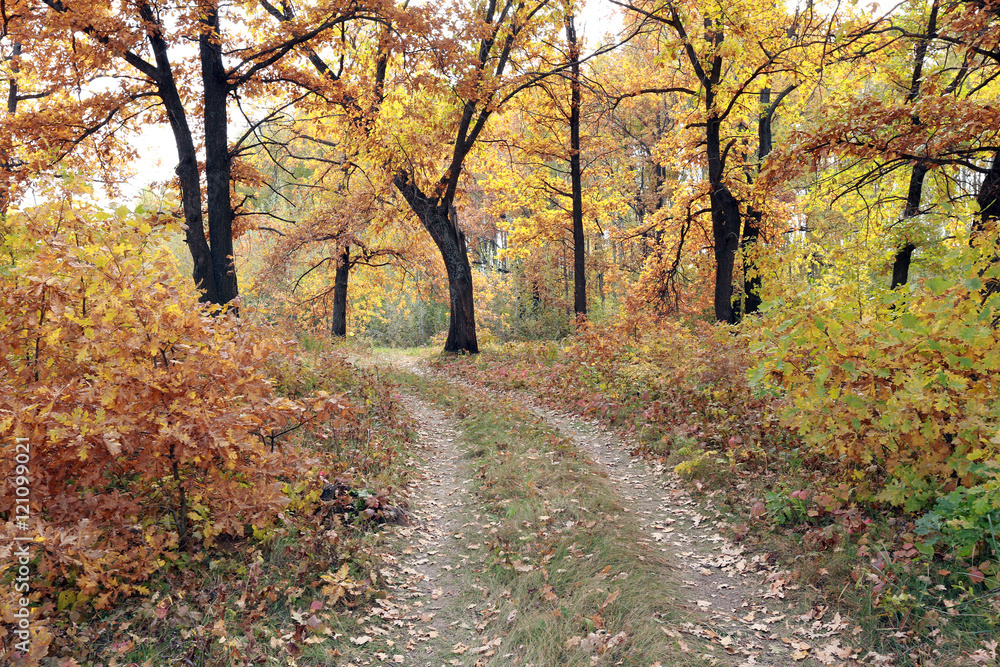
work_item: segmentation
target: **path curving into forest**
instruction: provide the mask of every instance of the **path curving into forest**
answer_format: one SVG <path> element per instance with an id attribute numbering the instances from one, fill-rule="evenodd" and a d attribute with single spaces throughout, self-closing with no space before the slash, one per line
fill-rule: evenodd
<path id="1" fill-rule="evenodd" d="M 662 629 L 684 651 L 707 664 L 748 665 L 846 665 L 878 663 L 881 656 L 866 654 L 851 644 L 855 626 L 835 611 L 821 605 L 804 610 L 785 597 L 794 587 L 789 574 L 774 567 L 772 555 L 748 553 L 721 534 L 721 514 L 707 508 L 688 493 L 682 481 L 671 471 L 629 454 L 634 446 L 628 438 L 596 422 L 545 407 L 532 395 L 485 389 L 428 368 L 421 360 L 393 355 L 388 361 L 398 368 L 519 403 L 569 440 L 615 487 L 628 514 L 642 530 L 644 547 L 660 551 L 676 569 L 681 598 L 678 621 Z M 462 567 L 468 567 L 471 559 L 456 547 L 456 539 L 483 529 L 478 520 L 481 508 L 471 489 L 473 482 L 459 446 L 463 435 L 459 424 L 414 394 L 402 394 L 403 402 L 414 422 L 418 433 L 420 484 L 411 493 L 412 526 L 401 529 L 397 561 L 384 571 L 391 588 L 376 614 L 397 652 L 378 655 L 384 663 L 421 666 L 502 664 L 510 660 L 492 651 L 456 656 L 453 646 L 477 646 L 484 641 L 476 610 L 461 605 Z"/>

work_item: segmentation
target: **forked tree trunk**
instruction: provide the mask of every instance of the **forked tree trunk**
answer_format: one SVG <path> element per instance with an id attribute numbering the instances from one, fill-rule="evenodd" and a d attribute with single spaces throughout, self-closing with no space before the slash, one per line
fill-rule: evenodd
<path id="1" fill-rule="evenodd" d="M 193 261 L 193 279 L 196 285 L 203 293 L 202 300 L 211 303 L 222 303 L 216 284 L 211 252 L 205 234 L 202 206 L 202 193 L 196 148 L 169 59 L 167 44 L 161 32 L 162 28 L 148 4 L 139 5 L 140 14 L 150 27 L 147 35 L 154 55 L 155 70 L 152 74 L 157 86 L 157 90 L 166 111 L 178 154 L 178 165 L 176 169 L 181 189 L 186 241 Z"/>
<path id="2" fill-rule="evenodd" d="M 408 174 L 401 172 L 394 177 L 394 184 L 432 237 L 442 256 L 448 277 L 450 300 L 450 316 L 449 333 L 444 348 L 446 352 L 464 352 L 475 354 L 479 352 L 476 334 L 472 274 L 464 233 L 459 229 L 456 210 L 450 201 L 442 201 L 441 197 L 430 199 L 411 181 Z"/>
<path id="3" fill-rule="evenodd" d="M 347 312 L 348 283 L 350 270 L 350 261 L 349 246 L 345 246 L 335 273 L 335 281 L 333 295 L 333 306 L 331 332 L 334 336 L 344 338 L 347 333 L 347 322 L 346 318 Z"/>

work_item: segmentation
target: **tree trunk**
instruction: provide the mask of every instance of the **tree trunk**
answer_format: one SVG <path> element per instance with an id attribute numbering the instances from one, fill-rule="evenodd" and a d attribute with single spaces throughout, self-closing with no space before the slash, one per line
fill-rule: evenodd
<path id="1" fill-rule="evenodd" d="M 178 156 L 178 164 L 176 171 L 182 192 L 182 206 L 186 226 L 185 237 L 193 262 L 193 279 L 197 287 L 203 292 L 202 301 L 221 304 L 213 270 L 211 253 L 205 234 L 202 210 L 202 195 L 197 155 L 193 138 L 168 56 L 167 45 L 161 33 L 162 29 L 148 4 L 141 4 L 139 8 L 141 16 L 149 26 L 147 35 L 154 55 L 156 68 L 155 79 L 158 93 L 163 103 L 174 138 Z"/>
<path id="2" fill-rule="evenodd" d="M 979 234 L 988 233 L 1000 220 L 1000 150 L 994 154 L 991 166 L 982 183 L 977 197 L 977 201 L 980 207 L 980 216 L 972 225 L 972 237 L 973 241 Z M 1000 292 L 1000 280 L 989 278 L 985 283 L 982 290 L 982 296 L 984 301 L 991 295 Z M 995 263 L 1000 261 L 1000 248 L 993 246 L 991 262 Z M 988 248 L 983 248 L 984 253 L 990 252 Z"/>
<path id="3" fill-rule="evenodd" d="M 332 332 L 333 336 L 344 338 L 347 332 L 347 307 L 348 285 L 350 266 L 349 246 L 345 246 L 335 273 L 335 281 L 333 295 Z"/>
<path id="4" fill-rule="evenodd" d="M 199 38 L 200 57 L 204 90 L 204 104 L 207 206 L 212 267 L 217 289 L 217 303 L 225 304 L 238 296 L 237 278 L 234 263 L 232 238 L 233 208 L 230 195 L 231 163 L 228 146 L 227 117 L 228 81 L 222 58 L 218 7 L 214 0 L 202 9 L 202 21 L 205 27 Z"/>
<path id="5" fill-rule="evenodd" d="M 574 17 L 571 13 L 566 16 L 565 26 L 571 61 L 571 77 L 570 81 L 571 99 L 569 124 L 570 128 L 570 165 L 572 204 L 572 217 L 574 260 L 574 310 L 577 316 L 587 316 L 586 271 L 586 254 L 583 223 L 581 148 L 580 139 L 580 116 L 581 94 L 579 51 L 574 22 Z"/>
<path id="6" fill-rule="evenodd" d="M 750 252 L 759 241 L 762 222 L 762 213 L 751 207 L 747 212 L 740 246 L 744 254 L 744 301 L 742 315 L 757 313 L 762 303 L 760 292 L 762 284 L 761 276 L 756 272 L 754 264 L 747 261 L 746 254 Z"/>
<path id="7" fill-rule="evenodd" d="M 911 104 L 915 102 L 919 96 L 922 80 L 922 70 L 929 41 L 936 36 L 936 24 L 938 13 L 938 1 L 932 3 L 928 22 L 926 35 L 917 45 L 914 52 L 914 60 L 911 78 L 911 85 L 904 102 Z M 922 195 L 923 181 L 929 169 L 925 164 L 919 163 L 912 168 L 901 224 L 918 214 Z M 913 252 L 917 248 L 913 243 L 907 242 L 896 252 L 892 269 L 891 290 L 906 284 Z M 915 114 L 910 117 L 914 125 L 920 125 L 920 119 Z"/>
<path id="8" fill-rule="evenodd" d="M 430 199 L 422 192 L 405 172 L 399 172 L 394 178 L 394 184 L 431 236 L 442 255 L 448 276 L 451 312 L 448 337 L 444 348 L 446 352 L 464 352 L 475 354 L 479 352 L 476 335 L 472 275 L 464 233 L 459 229 L 456 210 L 448 199 L 440 197 Z"/>
<path id="9" fill-rule="evenodd" d="M 762 302 L 760 295 L 761 278 L 754 269 L 755 267 L 746 260 L 746 254 L 751 251 L 760 238 L 763 216 L 762 212 L 751 205 L 747 209 L 740 247 L 744 254 L 744 300 L 742 313 L 737 313 L 736 317 L 757 312 Z M 764 160 L 772 150 L 773 146 L 771 91 L 770 87 L 763 87 L 759 93 L 759 103 L 761 110 L 758 120 L 758 140 L 757 173 L 761 168 Z"/>
<path id="10" fill-rule="evenodd" d="M 738 202 L 723 181 L 723 163 L 721 151 L 720 121 L 714 114 L 708 119 L 706 135 L 706 147 L 708 156 L 711 214 L 713 226 L 714 254 L 716 262 L 716 281 L 714 295 L 714 313 L 717 321 L 732 323 L 736 322 L 736 313 L 732 306 L 732 287 L 736 253 L 738 248 L 741 229 L 741 217 Z"/>
<path id="11" fill-rule="evenodd" d="M 898 250 L 895 257 L 892 269 L 891 289 L 895 289 L 907 283 L 912 254 L 917 247 L 911 243 L 906 243 L 903 247 Z"/>
<path id="12" fill-rule="evenodd" d="M 739 244 L 740 213 L 738 203 L 726 186 L 722 187 L 711 194 L 711 212 L 713 223 L 714 253 L 716 264 L 716 281 L 714 295 L 714 311 L 717 322 L 736 323 L 736 312 L 732 306 L 732 288 L 736 254 Z"/>
<path id="13" fill-rule="evenodd" d="M 922 196 L 922 187 L 928 168 L 923 164 L 917 164 L 912 168 L 906 202 L 902 217 L 903 221 L 916 216 L 919 212 L 919 208 Z M 912 254 L 916 248 L 914 244 L 908 242 L 898 249 L 895 256 L 892 270 L 891 289 L 895 289 L 907 283 Z"/>
<path id="14" fill-rule="evenodd" d="M 0 196 L 0 219 L 5 219 L 10 204 L 11 186 L 14 178 L 10 155 L 4 152 L 0 154 Z M 19 74 L 19 68 L 16 62 L 17 57 L 21 55 L 22 47 L 21 43 L 15 42 L 12 48 L 11 63 L 10 67 L 12 75 L 8 82 L 7 115 L 12 116 L 16 113 L 19 99 L 18 94 L 18 82 L 14 75 Z"/>

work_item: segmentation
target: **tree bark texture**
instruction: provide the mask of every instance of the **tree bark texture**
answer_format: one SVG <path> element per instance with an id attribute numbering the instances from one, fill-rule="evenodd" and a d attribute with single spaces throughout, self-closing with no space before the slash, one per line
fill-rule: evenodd
<path id="1" fill-rule="evenodd" d="M 1000 220 L 1000 150 L 994 154 L 991 166 L 984 179 L 977 197 L 977 201 L 980 207 L 980 217 L 973 223 L 972 236 L 974 240 L 978 235 L 989 232 Z M 982 290 L 982 295 L 984 302 L 989 296 L 1000 292 L 1000 280 L 994 279 L 987 279 Z M 1000 260 L 1000 249 L 994 244 L 991 260 L 994 264 Z M 990 252 L 984 248 L 983 252 Z"/>
<path id="2" fill-rule="evenodd" d="M 922 196 L 923 181 L 928 169 L 926 165 L 919 163 L 912 168 L 906 201 L 902 217 L 903 221 L 916 216 L 919 212 L 919 208 Z M 908 242 L 897 250 L 894 260 L 892 270 L 891 289 L 895 289 L 907 283 L 909 270 L 913 253 L 917 247 L 912 243 Z"/>
<path id="3" fill-rule="evenodd" d="M 185 237 L 193 262 L 193 279 L 197 287 L 204 292 L 201 300 L 212 303 L 222 303 L 216 284 L 211 252 L 205 234 L 202 206 L 202 193 L 196 148 L 169 59 L 167 44 L 161 33 L 161 28 L 149 6 L 143 3 L 140 7 L 140 15 L 149 25 L 147 36 L 154 56 L 155 70 L 153 77 L 160 97 L 166 111 L 178 155 L 178 164 L 176 171 L 180 184 L 182 196 L 182 206 L 185 222 Z"/>
<path id="4" fill-rule="evenodd" d="M 572 208 L 572 219 L 574 258 L 574 310 L 577 317 L 587 315 L 586 268 L 586 253 L 583 223 L 582 182 L 580 127 L 581 86 L 580 77 L 579 51 L 573 14 L 567 14 L 565 27 L 571 62 L 570 75 L 570 85 L 571 99 L 569 125 L 570 129 L 570 165 Z"/>
<path id="5" fill-rule="evenodd" d="M 464 352 L 475 354 L 479 352 L 476 334 L 472 274 L 464 233 L 459 229 L 456 210 L 447 197 L 428 198 L 410 178 L 408 174 L 401 172 L 394 177 L 394 185 L 410 206 L 424 227 L 430 234 L 441 254 L 445 265 L 448 279 L 451 310 L 449 332 L 444 348 L 446 352 Z"/>
<path id="6" fill-rule="evenodd" d="M 911 85 L 904 101 L 912 105 L 919 98 L 922 79 L 922 70 L 926 55 L 929 41 L 937 35 L 936 24 L 938 13 L 938 4 L 935 0 L 931 8 L 925 37 L 918 42 L 915 48 Z M 902 215 L 901 223 L 919 214 L 924 179 L 928 171 L 927 165 L 918 162 L 912 169 L 908 186 L 907 197 Z M 913 253 L 917 247 L 911 242 L 905 242 L 896 252 L 892 268 L 891 289 L 895 289 L 907 283 Z M 915 114 L 910 118 L 914 125 L 920 125 L 920 118 Z"/>
<path id="7" fill-rule="evenodd" d="M 333 306 L 331 330 L 334 336 L 344 338 L 347 333 L 347 304 L 349 275 L 351 267 L 349 246 L 346 246 L 341 254 L 335 275 L 333 298 Z"/>
<path id="8" fill-rule="evenodd" d="M 708 156 L 711 214 L 713 227 L 714 254 L 716 262 L 716 275 L 714 297 L 714 309 L 716 320 L 721 322 L 736 323 L 736 312 L 732 306 L 732 289 L 736 255 L 739 245 L 742 219 L 738 202 L 724 182 L 723 177 L 724 166 L 721 149 L 720 122 L 714 112 L 707 121 L 706 146 Z"/>
<path id="9" fill-rule="evenodd" d="M 207 205 L 212 266 L 219 303 L 226 304 L 238 295 L 237 277 L 234 264 L 232 235 L 233 209 L 230 195 L 231 157 L 229 153 L 227 129 L 227 104 L 229 89 L 227 76 L 222 57 L 218 5 L 213 1 L 202 9 L 205 28 L 199 37 L 200 60 L 204 87 L 204 107 Z"/>
<path id="10" fill-rule="evenodd" d="M 744 222 L 740 247 L 744 254 L 744 299 L 742 313 L 737 313 L 737 317 L 757 312 L 762 302 L 760 295 L 762 281 L 751 263 L 747 262 L 746 256 L 760 239 L 760 235 L 763 219 L 763 213 L 752 206 L 748 206 Z M 758 98 L 761 111 L 758 120 L 758 141 L 757 172 L 759 172 L 764 160 L 770 153 L 773 147 L 772 119 L 774 115 L 771 100 L 771 89 L 765 86 L 759 93 Z"/>

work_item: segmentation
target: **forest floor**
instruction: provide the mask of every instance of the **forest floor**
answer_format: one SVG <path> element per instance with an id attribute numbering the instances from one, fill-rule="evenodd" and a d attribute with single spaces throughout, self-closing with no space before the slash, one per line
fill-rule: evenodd
<path id="1" fill-rule="evenodd" d="M 861 628 L 825 604 L 814 604 L 776 564 L 777 554 L 748 552 L 722 535 L 723 514 L 691 496 L 675 473 L 631 455 L 635 443 L 605 426 L 542 407 L 532 396 L 483 389 L 431 369 L 423 357 L 398 353 L 380 355 L 374 362 L 395 368 L 420 446 L 418 484 L 409 490 L 411 522 L 396 533 L 384 572 L 390 590 L 362 623 L 367 634 L 350 639 L 360 650 L 352 654 L 353 664 L 402 664 L 415 666 L 516 664 L 523 665 L 804 665 L 892 664 L 895 658 L 865 650 L 857 644 Z"/>

